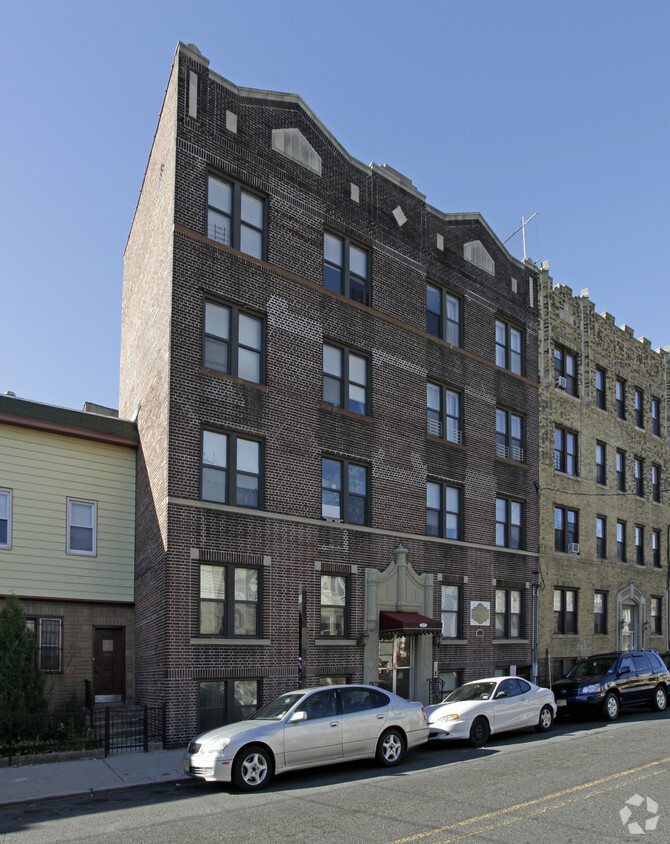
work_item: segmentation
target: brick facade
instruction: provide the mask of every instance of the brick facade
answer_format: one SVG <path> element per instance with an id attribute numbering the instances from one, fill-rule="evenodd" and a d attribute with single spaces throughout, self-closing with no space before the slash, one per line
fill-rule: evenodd
<path id="1" fill-rule="evenodd" d="M 169 742 L 184 742 L 198 729 L 198 685 L 205 681 L 259 680 L 259 703 L 302 682 L 313 685 L 323 676 L 377 681 L 379 608 L 409 609 L 439 620 L 442 583 L 460 586 L 460 621 L 456 638 L 410 636 L 417 660 L 410 688 L 412 697 L 426 700 L 431 673 L 455 672 L 464 680 L 513 666 L 530 673 L 533 628 L 532 587 L 537 569 L 538 496 L 537 273 L 511 257 L 480 215 L 445 214 L 427 205 L 424 197 L 406 178 L 385 167 L 365 166 L 350 157 L 298 97 L 238 88 L 209 70 L 208 63 L 194 48 L 179 45 L 125 255 L 120 411 L 125 417 L 136 413 L 140 440 L 137 489 L 136 620 L 137 697 L 142 703 L 167 703 Z M 261 500 L 258 509 L 202 500 L 203 431 L 261 443 Z M 257 572 L 260 620 L 256 637 L 213 637 L 200 634 L 202 567 L 217 565 Z M 261 384 L 203 366 L 204 303 L 208 301 L 263 320 Z M 264 259 L 207 238 L 208 174 L 232 181 L 265 200 Z M 365 526 L 322 519 L 322 457 L 367 467 L 369 515 Z M 364 414 L 337 408 L 322 401 L 322 358 L 324 342 L 368 360 L 369 406 Z M 362 246 L 369 256 L 369 304 L 365 305 L 323 287 L 324 230 Z M 426 480 L 461 489 L 463 534 L 461 540 L 426 536 Z M 426 381 L 462 395 L 461 443 L 426 434 Z M 426 283 L 459 297 L 462 308 L 462 346 L 455 346 L 426 332 Z M 324 639 L 320 627 L 321 575 L 330 573 L 347 577 L 346 635 Z M 522 547 L 518 550 L 496 546 L 495 498 L 522 502 L 524 515 Z M 496 456 L 496 408 L 520 414 L 524 427 L 523 459 Z M 513 637 L 495 636 L 495 588 L 521 593 L 521 628 Z M 523 336 L 521 376 L 496 365 L 496 320 Z M 320 173 L 272 147 L 273 130 L 295 129 L 320 160 Z M 471 601 L 490 609 L 490 624 L 470 623 Z M 305 595 L 305 636 L 301 647 L 298 595 Z M 372 586 L 384 571 L 396 597 Z M 470 243 L 478 243 L 492 264 L 466 253 Z"/>
<path id="2" fill-rule="evenodd" d="M 541 280 L 540 343 L 540 495 L 541 577 L 538 603 L 540 675 L 546 682 L 551 673 L 557 677 L 580 656 L 630 647 L 649 647 L 664 651 L 668 646 L 668 529 L 670 510 L 667 491 L 668 453 L 668 352 L 653 349 L 646 338 L 635 339 L 632 328 L 615 326 L 614 316 L 596 313 L 587 293 L 575 297 L 569 286 L 556 286 L 546 271 Z M 568 509 L 578 516 L 578 549 L 556 551 L 555 519 L 557 507 L 559 522 Z M 575 385 L 555 381 L 554 350 L 575 360 Z M 576 625 L 566 625 L 560 601 L 567 592 L 576 600 Z M 576 463 L 560 464 L 566 450 L 562 437 L 566 434 L 576 436 Z M 604 630 L 596 632 L 593 595 L 598 592 L 604 608 Z M 625 561 L 617 544 L 617 522 L 625 524 Z M 596 548 L 596 519 L 600 518 L 606 545 Z M 617 412 L 616 380 L 624 384 L 623 409 Z M 618 451 L 625 466 L 625 478 L 618 484 L 616 466 Z M 635 527 L 641 528 L 641 560 L 636 558 Z M 596 444 L 599 444 L 603 476 L 596 477 Z M 652 466 L 659 472 L 657 502 L 652 483 Z M 640 397 L 642 420 L 635 420 L 635 391 Z M 635 489 L 635 460 L 641 471 L 642 488 Z M 657 432 L 653 431 L 652 400 L 656 402 L 658 419 Z M 653 531 L 659 544 L 657 560 L 652 559 Z M 660 613 L 660 622 L 652 618 L 652 599 Z M 557 467 L 555 460 L 555 434 L 559 430 Z M 597 395 L 596 369 L 604 389 Z"/>

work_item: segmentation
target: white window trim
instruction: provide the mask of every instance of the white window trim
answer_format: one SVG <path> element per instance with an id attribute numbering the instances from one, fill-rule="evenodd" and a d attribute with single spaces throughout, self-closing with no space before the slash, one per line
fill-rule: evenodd
<path id="1" fill-rule="evenodd" d="M 66 538 L 66 553 L 71 555 L 95 557 L 97 554 L 97 501 L 67 497 L 67 515 Z M 75 549 L 70 548 L 71 511 L 72 509 L 72 504 L 76 504 L 87 505 L 91 507 L 93 512 L 92 525 L 92 550 L 88 551 Z"/>
<path id="2" fill-rule="evenodd" d="M 0 543 L 0 549 L 5 550 L 10 550 L 12 547 L 12 526 L 13 504 L 13 493 L 11 489 L 5 488 L 0 488 L 0 495 L 7 497 L 7 539 L 5 543 Z"/>

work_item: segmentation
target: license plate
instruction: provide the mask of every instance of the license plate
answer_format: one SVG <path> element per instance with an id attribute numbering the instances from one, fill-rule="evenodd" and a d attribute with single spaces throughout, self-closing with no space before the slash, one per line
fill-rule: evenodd
<path id="1" fill-rule="evenodd" d="M 556 701 L 557 705 L 557 706 L 561 707 L 562 706 L 566 706 L 567 702 L 568 701 L 560 699 Z"/>

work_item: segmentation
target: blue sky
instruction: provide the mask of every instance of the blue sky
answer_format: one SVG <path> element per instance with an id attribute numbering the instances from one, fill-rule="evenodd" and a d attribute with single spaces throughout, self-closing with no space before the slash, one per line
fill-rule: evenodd
<path id="1" fill-rule="evenodd" d="M 298 93 L 349 153 L 365 163 L 386 163 L 408 176 L 432 205 L 448 213 L 479 211 L 502 240 L 535 211 L 539 214 L 527 227 L 527 253 L 534 261 L 548 260 L 555 282 L 588 289 L 598 312 L 608 311 L 657 347 L 670 344 L 667 244 L 669 231 L 669 115 L 668 104 L 670 4 L 663 0 L 636 3 L 613 0 L 417 0 L 412 4 L 390 0 L 342 0 L 335 4 L 301 0 L 202 0 L 103 4 L 77 1 L 14 3 L 3 11 L 3 130 L 0 134 L 1 343 L 0 392 L 79 409 L 88 400 L 117 408 L 123 253 L 177 42 L 196 43 L 215 71 L 238 85 Z M 511 253 L 521 257 L 521 236 L 507 243 Z"/>

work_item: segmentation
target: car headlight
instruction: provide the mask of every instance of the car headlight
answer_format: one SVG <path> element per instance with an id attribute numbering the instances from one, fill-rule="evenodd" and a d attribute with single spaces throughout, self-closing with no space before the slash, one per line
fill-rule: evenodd
<path id="1" fill-rule="evenodd" d="M 230 737 L 223 738 L 217 739 L 203 746 L 203 751 L 210 753 L 215 752 L 219 752 L 226 748 L 230 744 L 231 740 Z"/>
<path id="2" fill-rule="evenodd" d="M 437 719 L 439 721 L 453 721 L 458 719 L 460 715 L 456 714 L 446 714 Z"/>
<path id="3" fill-rule="evenodd" d="M 600 684 L 591 684 L 593 685 L 584 686 L 579 689 L 579 694 L 588 694 L 599 693 L 602 688 Z"/>

